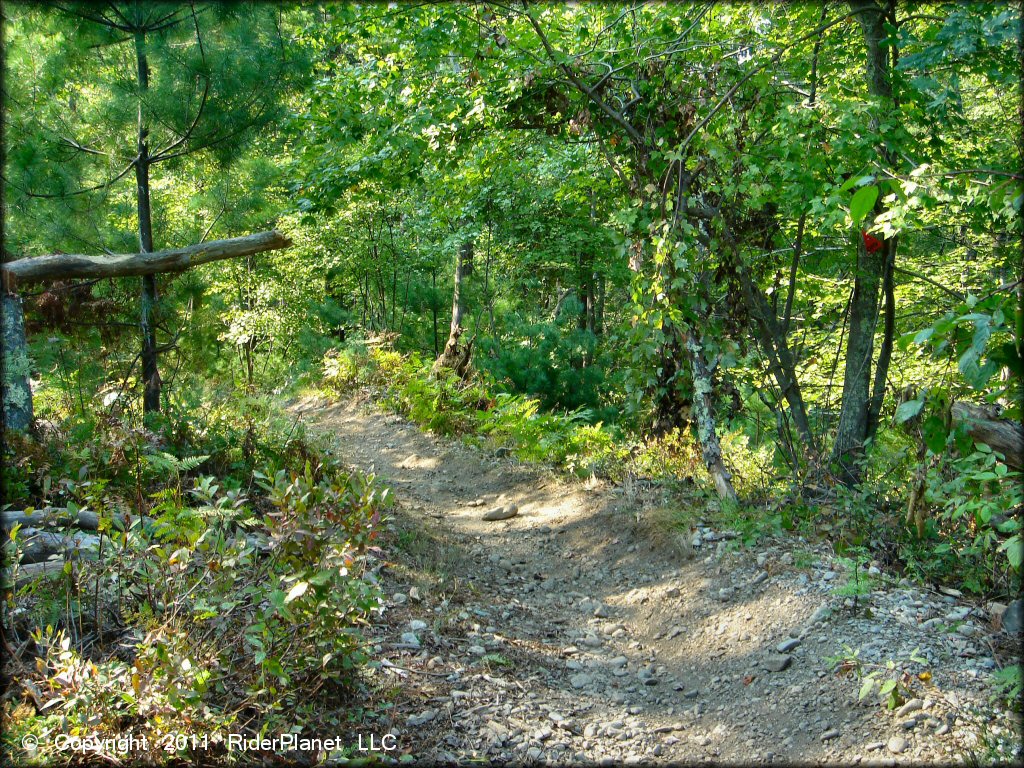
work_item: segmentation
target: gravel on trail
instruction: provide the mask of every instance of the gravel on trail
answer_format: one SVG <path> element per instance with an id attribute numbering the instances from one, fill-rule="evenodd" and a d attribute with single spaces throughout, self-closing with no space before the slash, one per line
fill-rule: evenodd
<path id="1" fill-rule="evenodd" d="M 992 671 L 1019 662 L 1019 649 L 986 606 L 888 576 L 876 566 L 853 574 L 826 547 L 793 536 L 760 543 L 756 551 L 739 548 L 734 533 L 700 526 L 671 547 L 652 533 L 642 492 L 594 481 L 580 483 L 479 448 L 425 434 L 405 419 L 363 403 L 306 399 L 291 407 L 314 429 L 334 433 L 343 459 L 384 479 L 397 496 L 392 522 L 399 535 L 378 575 L 387 596 L 370 632 L 382 684 L 400 687 L 393 706 L 372 730 L 394 733 L 400 749 L 425 762 L 560 763 L 609 765 L 696 762 L 882 764 L 950 763 L 968 759 L 992 760 L 991 744 L 999 744 L 1003 761 L 1021 744 L 1021 717 L 992 699 Z M 854 651 L 863 672 L 900 679 L 905 688 L 900 709 L 888 710 L 875 690 L 861 701 Z"/>

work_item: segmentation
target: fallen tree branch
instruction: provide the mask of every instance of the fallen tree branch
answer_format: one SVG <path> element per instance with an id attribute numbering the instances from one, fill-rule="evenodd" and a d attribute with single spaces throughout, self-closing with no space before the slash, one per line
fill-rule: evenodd
<path id="1" fill-rule="evenodd" d="M 53 578 L 62 574 L 64 569 L 65 561 L 61 559 L 29 564 L 22 564 L 15 567 L 4 569 L 0 582 L 7 588 L 13 587 L 17 588 L 40 577 Z"/>
<path id="2" fill-rule="evenodd" d="M 954 422 L 966 424 L 967 433 L 977 442 L 983 443 L 1004 456 L 1006 465 L 1015 470 L 1024 470 L 1024 429 L 1019 422 L 996 417 L 984 407 L 964 402 L 955 402 L 950 409 Z"/>
<path id="3" fill-rule="evenodd" d="M 97 278 L 147 275 L 167 271 L 175 271 L 212 261 L 245 256 L 290 246 L 293 241 L 275 229 L 250 235 L 149 253 L 123 254 L 108 256 L 57 254 L 18 259 L 0 265 L 5 277 L 12 276 L 21 281 L 32 281 L 53 278 Z"/>
<path id="4" fill-rule="evenodd" d="M 73 515 L 65 508 L 53 507 L 47 507 L 29 512 L 18 510 L 9 510 L 0 512 L 0 528 L 8 530 L 19 524 L 25 527 L 38 527 L 56 525 L 74 525 L 85 530 L 99 530 L 99 517 L 96 513 L 86 510 L 82 510 Z M 119 520 L 115 519 L 115 527 L 119 524 Z"/>
<path id="5" fill-rule="evenodd" d="M 68 535 L 28 527 L 18 533 L 21 563 L 38 563 L 46 560 L 54 555 L 63 555 L 64 559 L 72 559 L 86 553 L 98 552 L 99 544 L 99 536 L 78 532 Z"/>

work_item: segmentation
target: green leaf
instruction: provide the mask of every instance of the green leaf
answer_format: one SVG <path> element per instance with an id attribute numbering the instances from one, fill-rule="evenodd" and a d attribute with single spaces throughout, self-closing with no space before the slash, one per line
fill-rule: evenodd
<path id="1" fill-rule="evenodd" d="M 910 400 L 900 404 L 896 410 L 895 417 L 896 423 L 903 423 L 916 416 L 921 412 L 924 404 L 923 400 L 918 399 L 916 400 Z"/>
<path id="2" fill-rule="evenodd" d="M 938 415 L 933 415 L 926 419 L 922 427 L 922 434 L 926 447 L 934 453 L 937 454 L 941 453 L 945 448 L 948 436 L 948 432 L 944 422 Z"/>
<path id="3" fill-rule="evenodd" d="M 876 684 L 873 678 L 866 678 L 863 682 L 859 693 L 858 700 L 862 700 L 870 694 Z"/>
<path id="4" fill-rule="evenodd" d="M 298 581 L 291 589 L 285 598 L 285 603 L 289 603 L 303 595 L 307 590 L 310 584 L 306 581 Z"/>
<path id="5" fill-rule="evenodd" d="M 1022 562 L 1024 562 L 1024 542 L 1019 533 L 1002 544 L 999 548 L 1006 552 L 1007 558 L 1011 566 L 1015 570 L 1020 570 Z"/>
<path id="6" fill-rule="evenodd" d="M 879 194 L 879 190 L 876 185 L 862 187 L 855 192 L 850 203 L 850 215 L 854 226 L 858 226 L 877 201 Z"/>

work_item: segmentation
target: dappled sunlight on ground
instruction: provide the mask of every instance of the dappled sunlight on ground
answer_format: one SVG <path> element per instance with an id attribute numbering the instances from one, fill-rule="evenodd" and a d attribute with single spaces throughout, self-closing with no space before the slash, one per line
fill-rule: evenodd
<path id="1" fill-rule="evenodd" d="M 856 614 L 832 593 L 844 577 L 822 564 L 809 575 L 778 547 L 756 552 L 709 548 L 689 552 L 655 542 L 641 508 L 601 483 L 569 483 L 543 470 L 422 433 L 404 419 L 352 404 L 311 403 L 317 426 L 337 434 L 345 460 L 376 473 L 393 486 L 399 505 L 394 515 L 393 566 L 381 573 L 389 600 L 374 633 L 375 648 L 392 666 L 378 670 L 376 680 L 402 683 L 390 729 L 420 759 L 616 763 L 628 761 L 848 762 L 891 758 L 945 762 L 976 735 L 944 697 L 955 692 L 957 703 L 986 689 L 937 665 L 934 679 L 907 692 L 927 703 L 909 730 L 871 699 L 859 704 L 857 680 L 837 675 L 831 659 L 845 647 L 883 639 L 880 659 L 907 657 L 917 633 Z M 516 503 L 518 516 L 494 523 L 481 519 L 489 509 Z"/>

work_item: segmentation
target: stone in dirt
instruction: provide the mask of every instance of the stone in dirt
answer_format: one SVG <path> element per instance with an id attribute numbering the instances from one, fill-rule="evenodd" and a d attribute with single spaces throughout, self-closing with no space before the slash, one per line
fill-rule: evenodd
<path id="1" fill-rule="evenodd" d="M 417 587 L 411 587 L 409 590 L 409 595 L 407 596 L 415 602 L 421 602 L 422 598 L 419 591 Z"/>
<path id="2" fill-rule="evenodd" d="M 887 744 L 889 751 L 895 754 L 900 754 L 906 750 L 908 743 L 904 737 L 900 736 L 895 736 L 890 738 Z"/>
<path id="3" fill-rule="evenodd" d="M 923 701 L 918 698 L 913 698 L 908 701 L 897 710 L 896 713 L 897 717 L 903 717 L 912 712 L 920 710 L 923 708 Z"/>
<path id="4" fill-rule="evenodd" d="M 821 741 L 826 741 L 840 737 L 840 730 L 833 728 L 829 729 L 822 733 L 820 737 Z"/>
<path id="5" fill-rule="evenodd" d="M 1002 614 L 1001 619 L 1001 624 L 1002 630 L 1011 635 L 1019 635 L 1024 627 L 1024 600 L 1018 599 L 1010 603 Z"/>
<path id="6" fill-rule="evenodd" d="M 789 667 L 792 661 L 792 657 L 787 655 L 771 654 L 765 660 L 763 665 L 768 671 L 775 672 L 779 672 L 783 671 Z"/>
<path id="7" fill-rule="evenodd" d="M 437 715 L 436 710 L 427 710 L 417 715 L 410 716 L 406 722 L 411 726 L 418 726 L 423 725 L 435 719 Z"/>
<path id="8" fill-rule="evenodd" d="M 402 643 L 416 647 L 420 647 L 420 641 L 416 634 L 412 632 L 406 632 L 401 635 L 401 641 Z"/>
<path id="9" fill-rule="evenodd" d="M 593 678 L 589 675 L 581 673 L 581 674 L 574 675 L 570 678 L 570 682 L 573 687 L 579 689 L 589 687 L 593 682 Z"/>
<path id="10" fill-rule="evenodd" d="M 496 507 L 490 510 L 483 515 L 482 520 L 487 521 L 499 521 L 509 519 L 518 515 L 518 506 L 515 504 L 510 504 L 502 507 Z"/>
<path id="11" fill-rule="evenodd" d="M 824 620 L 831 615 L 831 609 L 827 604 L 823 604 L 817 609 L 815 611 L 807 622 L 808 625 L 812 625 Z"/>
<path id="12" fill-rule="evenodd" d="M 801 644 L 800 638 L 788 638 L 778 644 L 777 649 L 779 653 L 787 653 L 791 651 Z"/>

